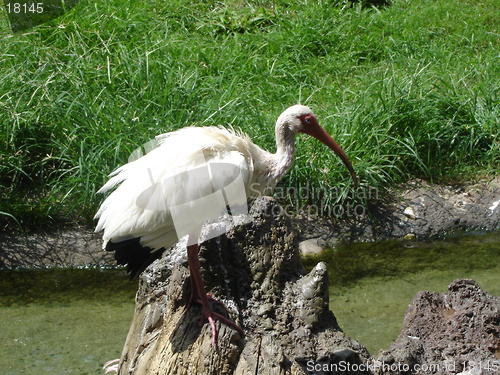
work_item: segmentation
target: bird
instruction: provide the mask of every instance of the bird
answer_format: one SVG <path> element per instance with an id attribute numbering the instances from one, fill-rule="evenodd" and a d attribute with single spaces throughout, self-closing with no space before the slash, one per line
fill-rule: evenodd
<path id="1" fill-rule="evenodd" d="M 216 344 L 217 336 L 215 321 L 219 320 L 243 334 L 242 329 L 230 319 L 213 311 L 211 303 L 223 304 L 207 294 L 202 280 L 198 255 L 200 234 L 205 221 L 216 219 L 227 205 L 237 211 L 238 207 L 244 207 L 248 199 L 270 193 L 276 185 L 292 166 L 296 149 L 295 138 L 300 132 L 316 138 L 338 155 L 347 168 L 356 188 L 357 177 L 350 160 L 342 149 L 319 123 L 311 109 L 303 105 L 293 105 L 285 110 L 278 118 L 275 125 L 276 153 L 264 150 L 251 141 L 248 135 L 235 129 L 218 126 L 188 126 L 156 137 L 156 148 L 116 169 L 98 193 L 108 194 L 95 215 L 98 221 L 94 232 L 103 232 L 103 248 L 108 251 L 114 251 L 117 264 L 126 265 L 131 278 L 140 273 L 183 237 L 187 237 L 187 256 L 191 282 L 191 295 L 186 309 L 195 303 L 201 304 L 200 325 L 208 321 L 212 330 L 212 344 Z"/>

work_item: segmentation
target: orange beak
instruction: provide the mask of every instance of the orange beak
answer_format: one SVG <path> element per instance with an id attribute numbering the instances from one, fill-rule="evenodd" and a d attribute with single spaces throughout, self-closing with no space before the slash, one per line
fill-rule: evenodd
<path id="1" fill-rule="evenodd" d="M 354 183 L 354 188 L 358 187 L 357 177 L 355 172 L 350 161 L 347 156 L 343 150 L 325 130 L 315 121 L 307 125 L 299 132 L 307 134 L 319 140 L 333 151 L 338 155 L 345 165 L 349 171 Z"/>

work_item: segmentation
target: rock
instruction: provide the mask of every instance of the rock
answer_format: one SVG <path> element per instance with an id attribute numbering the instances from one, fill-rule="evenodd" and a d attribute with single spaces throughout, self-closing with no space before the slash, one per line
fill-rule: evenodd
<path id="1" fill-rule="evenodd" d="M 141 275 L 134 318 L 123 350 L 118 374 L 149 374 L 301 374 L 312 373 L 306 369 L 313 365 L 345 363 L 360 364 L 368 360 L 369 354 L 363 346 L 345 335 L 339 327 L 333 314 L 328 308 L 328 273 L 325 265 L 321 262 L 306 276 L 299 257 L 297 236 L 284 212 L 273 198 L 263 197 L 256 201 L 250 213 L 251 219 L 247 224 L 235 226 L 226 234 L 203 243 L 200 249 L 200 259 L 206 290 L 214 297 L 224 302 L 228 308 L 232 319 L 241 326 L 245 333 L 244 337 L 218 321 L 218 346 L 211 345 L 211 329 L 207 323 L 199 327 L 200 307 L 194 304 L 186 313 L 185 308 L 190 295 L 189 274 L 186 263 L 178 260 L 183 251 L 182 244 L 167 252 Z M 357 369 L 346 374 L 365 374 Z M 317 374 L 328 373 L 320 369 Z"/>
<path id="2" fill-rule="evenodd" d="M 306 239 L 308 240 L 301 241 L 299 244 L 299 249 L 300 253 L 302 256 L 313 255 L 317 255 L 321 253 L 324 249 L 324 247 L 318 244 L 318 239 Z"/>
<path id="3" fill-rule="evenodd" d="M 402 329 L 398 338 L 389 348 L 372 359 L 374 374 L 426 374 L 458 374 L 491 375 L 500 373 L 500 311 L 500 297 L 492 296 L 483 291 L 475 281 L 467 279 L 460 279 L 450 284 L 447 293 L 443 294 L 423 291 L 415 296 L 406 313 Z"/>
<path id="4" fill-rule="evenodd" d="M 409 206 L 404 209 L 403 214 L 407 217 L 414 220 L 415 219 L 417 218 L 414 208 L 411 206 Z"/>
<path id="5" fill-rule="evenodd" d="M 488 215 L 493 215 L 495 211 L 499 208 L 500 202 L 500 198 L 499 200 L 493 201 L 492 200 L 491 204 L 488 208 L 489 212 Z"/>

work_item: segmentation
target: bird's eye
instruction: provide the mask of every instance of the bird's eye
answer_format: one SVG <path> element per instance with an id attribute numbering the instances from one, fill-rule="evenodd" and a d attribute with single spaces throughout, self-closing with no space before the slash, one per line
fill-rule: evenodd
<path id="1" fill-rule="evenodd" d="M 311 118 L 310 117 L 306 117 L 305 120 L 306 123 L 310 123 L 311 122 Z"/>

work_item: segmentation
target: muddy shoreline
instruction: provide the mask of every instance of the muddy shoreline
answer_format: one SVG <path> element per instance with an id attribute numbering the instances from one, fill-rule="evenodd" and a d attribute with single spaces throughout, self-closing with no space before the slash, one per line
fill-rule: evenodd
<path id="1" fill-rule="evenodd" d="M 451 186 L 435 185 L 419 180 L 402 185 L 390 193 L 371 201 L 362 215 L 356 215 L 345 220 L 318 219 L 304 216 L 295 220 L 295 227 L 299 230 L 301 241 L 309 243 L 301 251 L 307 253 L 314 253 L 327 246 L 334 247 L 339 241 L 350 242 L 393 240 L 422 240 L 466 233 L 482 233 L 500 230 L 500 176 L 486 181 Z"/>
<path id="2" fill-rule="evenodd" d="M 368 206 L 346 219 L 325 219 L 310 215 L 303 215 L 292 220 L 304 247 L 303 252 L 318 251 L 327 246 L 333 246 L 340 241 L 354 242 L 365 241 L 378 241 L 390 239 L 424 239 L 468 232 L 484 232 L 500 230 L 500 176 L 490 180 L 453 186 L 431 185 L 423 181 L 413 181 L 401 186 L 390 194 L 371 201 Z M 0 233 L 0 267 L 5 268 L 60 267 L 106 267 L 115 265 L 113 255 L 102 251 L 100 235 L 93 233 L 91 228 L 75 227 L 56 230 L 50 233 L 44 232 L 24 234 Z"/>

